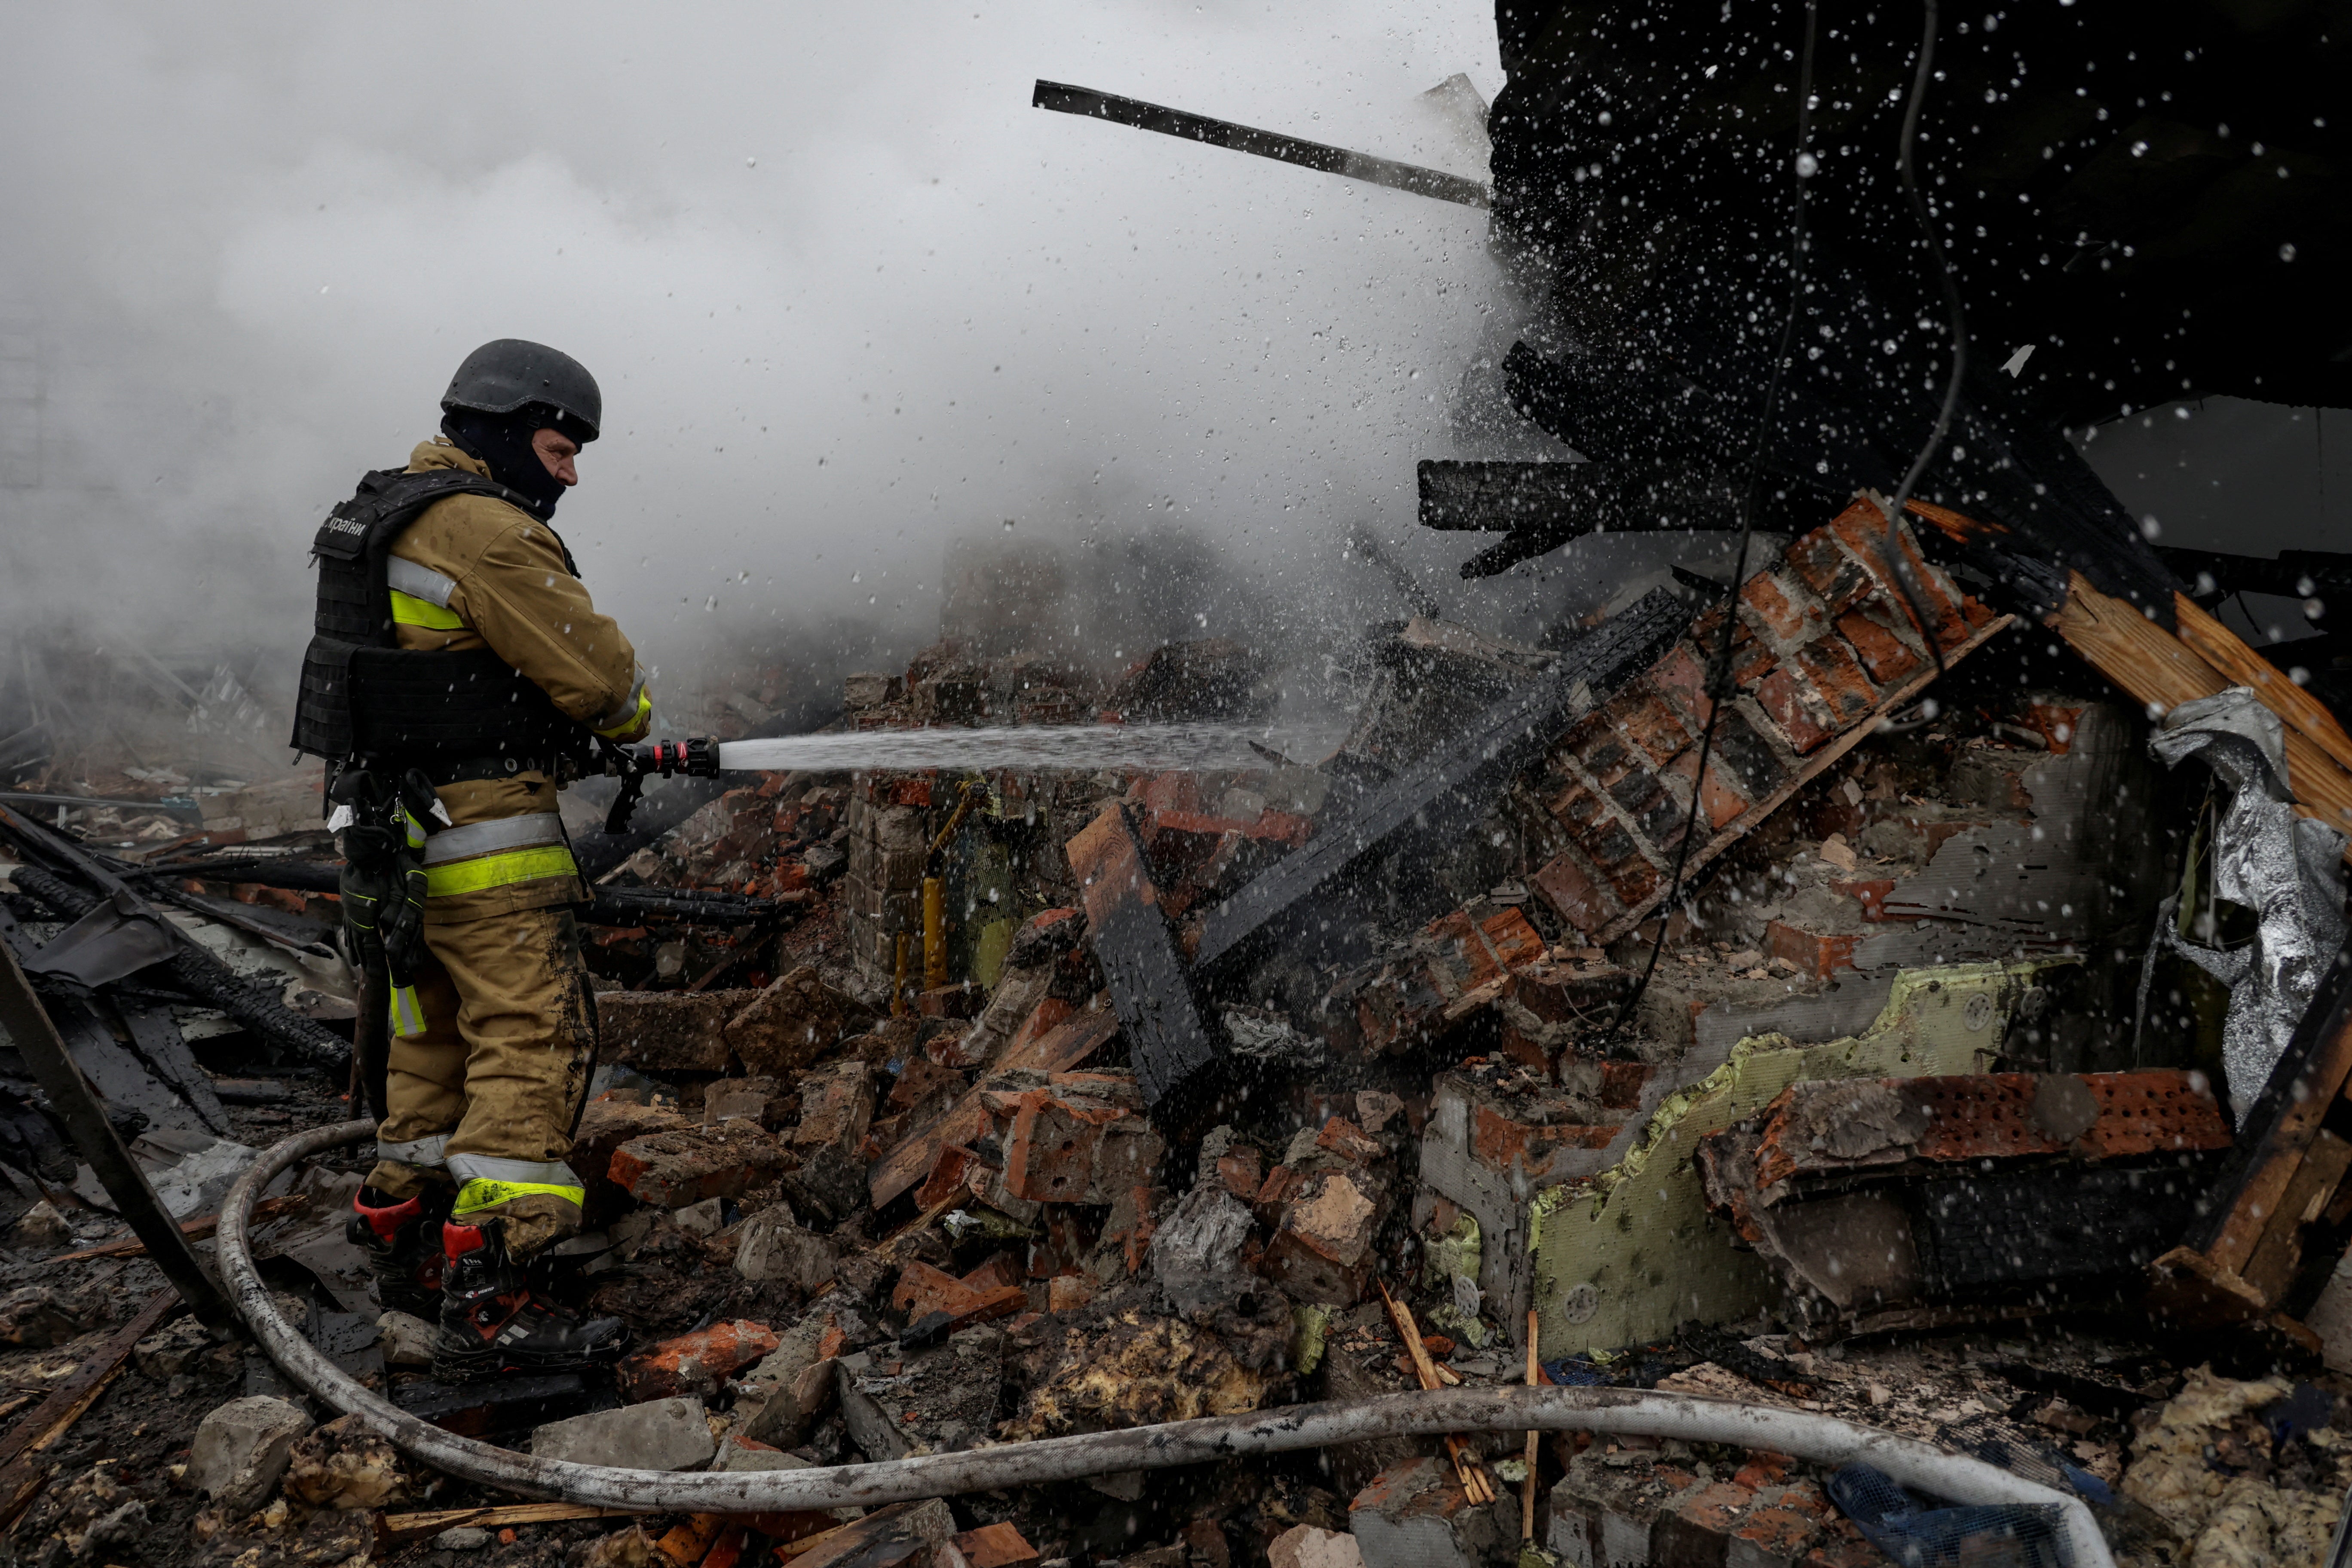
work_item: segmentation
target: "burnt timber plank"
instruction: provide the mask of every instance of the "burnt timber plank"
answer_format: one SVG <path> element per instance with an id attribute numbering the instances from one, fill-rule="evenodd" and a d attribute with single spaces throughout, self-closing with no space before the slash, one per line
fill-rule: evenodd
<path id="1" fill-rule="evenodd" d="M 1417 465 L 1419 521 L 1423 527 L 1442 531 L 1507 531 L 1550 520 L 1565 510 L 1591 505 L 1595 498 L 1594 464 L 1559 460 L 1535 461 L 1423 459 Z"/>
<path id="2" fill-rule="evenodd" d="M 1228 1045 L 1202 1002 L 1158 897 L 1136 830 L 1125 806 L 1114 802 L 1066 847 L 1069 864 L 1080 880 L 1090 937 L 1125 1037 L 1147 1107 L 1157 1121 L 1177 1119 L 1216 1071 Z"/>
<path id="3" fill-rule="evenodd" d="M 2184 1326 L 2197 1327 L 2261 1316 L 2279 1305 L 2273 1291 L 2249 1281 L 2245 1275 L 2268 1239 L 2273 1250 L 2291 1243 L 2305 1211 L 2326 1205 L 2308 1198 L 2290 1210 L 2286 1201 L 2328 1112 L 2352 1076 L 2352 949 L 2338 955 L 2257 1100 L 2244 1117 L 2241 1155 L 2214 1188 L 2206 1215 L 2190 1228 L 2181 1246 L 2152 1263 L 2151 1311 Z"/>
<path id="4" fill-rule="evenodd" d="M 1033 90 L 1033 107 L 1106 121 L 1478 208 L 1489 207 L 1492 195 L 1486 184 L 1462 176 L 1073 85 L 1038 79 Z"/>
<path id="5" fill-rule="evenodd" d="M 1365 798 L 1348 816 L 1321 828 L 1307 845 L 1277 862 L 1207 914 L 1193 967 L 1206 976 L 1227 972 L 1311 916 L 1311 905 L 1357 865 L 1412 828 L 1428 833 L 1433 843 L 1441 843 L 1485 811 L 1510 778 L 1531 763 L 1571 722 L 1648 669 L 1684 631 L 1691 614 L 1673 594 L 1659 588 L 1607 621 L 1563 653 L 1546 678 L 1497 701 L 1456 742 L 1406 769 Z"/>

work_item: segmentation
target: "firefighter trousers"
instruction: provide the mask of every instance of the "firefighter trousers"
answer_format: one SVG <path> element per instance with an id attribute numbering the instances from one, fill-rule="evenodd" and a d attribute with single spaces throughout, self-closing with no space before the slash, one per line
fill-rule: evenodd
<path id="1" fill-rule="evenodd" d="M 385 1118 L 378 1131 L 378 1160 L 368 1184 L 394 1199 L 406 1199 L 435 1183 L 453 1183 L 456 1220 L 503 1219 L 509 1253 L 524 1258 L 580 1229 L 583 1190 L 566 1161 L 593 1056 L 596 1014 L 572 912 L 561 907 L 518 910 L 424 928 L 431 960 L 413 981 L 425 1026 L 421 1036 L 392 1037 Z"/>

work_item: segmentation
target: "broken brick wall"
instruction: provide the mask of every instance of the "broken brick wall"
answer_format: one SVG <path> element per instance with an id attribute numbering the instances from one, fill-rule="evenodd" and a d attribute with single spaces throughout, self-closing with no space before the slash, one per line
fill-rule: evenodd
<path id="1" fill-rule="evenodd" d="M 1927 634 L 1910 614 L 1880 554 L 1885 530 L 1875 506 L 1860 500 L 1830 524 L 1795 540 L 1780 561 L 1748 580 L 1737 599 L 1730 668 L 1737 692 L 1717 719 L 1706 778 L 1697 776 L 1699 740 L 1711 709 L 1706 673 L 1722 637 L 1723 608 L 1707 612 L 1652 671 L 1571 727 L 1531 784 L 1553 852 L 1534 879 L 1550 906 L 1573 928 L 1602 942 L 1619 936 L 1663 897 L 1696 799 L 1706 811 L 1705 839 L 1692 847 L 1685 875 L 1835 759 L 1876 719 L 1934 677 Z M 1920 555 L 1906 527 L 1900 538 L 1945 659 L 1956 658 L 1980 642 L 1999 618 Z"/>

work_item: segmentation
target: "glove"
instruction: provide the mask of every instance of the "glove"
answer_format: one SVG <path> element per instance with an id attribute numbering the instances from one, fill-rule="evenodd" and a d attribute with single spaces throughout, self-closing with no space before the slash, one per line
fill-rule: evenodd
<path id="1" fill-rule="evenodd" d="M 407 845 L 405 826 L 392 827 L 356 826 L 343 830 L 345 863 L 339 879 L 339 892 L 355 960 L 364 968 L 371 961 L 382 963 L 392 982 L 391 1015 L 394 1032 L 408 1038 L 424 1033 L 425 1023 L 413 989 L 413 978 L 429 954 L 423 933 L 426 875 Z"/>

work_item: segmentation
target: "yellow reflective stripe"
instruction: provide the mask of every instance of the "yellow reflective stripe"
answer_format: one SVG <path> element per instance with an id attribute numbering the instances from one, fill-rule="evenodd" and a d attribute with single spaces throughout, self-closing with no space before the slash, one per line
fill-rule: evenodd
<path id="1" fill-rule="evenodd" d="M 542 1194 L 554 1195 L 576 1205 L 584 1206 L 584 1189 L 580 1187 L 531 1183 L 505 1182 L 476 1177 L 466 1182 L 459 1189 L 453 1210 L 454 1216 L 466 1216 L 527 1195 Z"/>
<path id="2" fill-rule="evenodd" d="M 605 738 L 614 738 L 644 723 L 649 717 L 652 706 L 649 693 L 641 690 L 634 711 L 621 722 L 593 732 Z"/>
<path id="3" fill-rule="evenodd" d="M 389 592 L 394 623 L 440 630 L 464 629 L 465 623 L 456 612 L 394 589 Z"/>
<path id="4" fill-rule="evenodd" d="M 400 1037 L 414 1038 L 424 1035 L 426 1026 L 420 1003 L 413 986 L 394 986 L 391 991 L 390 1020 L 393 1032 Z"/>
<path id="5" fill-rule="evenodd" d="M 446 897 L 549 878 L 578 875 L 578 868 L 567 845 L 541 846 L 425 868 L 427 898 Z"/>

